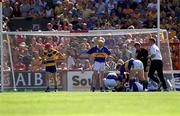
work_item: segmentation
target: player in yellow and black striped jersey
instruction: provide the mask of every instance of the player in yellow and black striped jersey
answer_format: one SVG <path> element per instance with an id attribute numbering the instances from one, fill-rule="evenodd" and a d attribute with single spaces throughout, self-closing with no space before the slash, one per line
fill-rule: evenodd
<path id="1" fill-rule="evenodd" d="M 57 91 L 57 79 L 56 72 L 57 62 L 60 56 L 59 52 L 57 50 L 53 49 L 49 43 L 48 42 L 45 46 L 45 48 L 43 52 L 42 60 L 44 65 L 45 65 L 46 69 L 45 68 L 46 72 L 46 85 L 47 87 L 46 92 L 49 92 L 50 89 L 49 84 L 50 77 L 53 77 L 54 81 L 55 91 Z"/>

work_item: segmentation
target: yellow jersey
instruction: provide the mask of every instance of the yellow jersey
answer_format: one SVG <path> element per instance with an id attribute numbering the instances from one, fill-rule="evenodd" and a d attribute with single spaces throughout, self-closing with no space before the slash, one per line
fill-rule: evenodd
<path id="1" fill-rule="evenodd" d="M 58 51 L 54 49 L 49 49 L 51 50 L 45 50 L 44 49 L 42 58 L 44 62 L 44 63 L 46 66 L 47 67 L 52 66 L 56 66 L 56 63 L 59 58 L 59 52 Z"/>

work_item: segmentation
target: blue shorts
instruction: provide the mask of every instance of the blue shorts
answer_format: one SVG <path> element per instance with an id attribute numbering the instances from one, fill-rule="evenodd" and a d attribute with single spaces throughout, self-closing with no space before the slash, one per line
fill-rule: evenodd
<path id="1" fill-rule="evenodd" d="M 46 72 L 55 73 L 56 71 L 56 66 L 47 66 L 46 68 Z"/>

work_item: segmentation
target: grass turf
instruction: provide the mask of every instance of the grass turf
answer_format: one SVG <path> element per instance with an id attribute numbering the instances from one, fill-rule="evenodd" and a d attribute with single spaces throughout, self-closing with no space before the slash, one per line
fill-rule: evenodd
<path id="1" fill-rule="evenodd" d="M 106 92 L 102 93 L 98 92 L 93 93 L 89 92 L 51 92 L 47 93 L 41 92 L 9 92 L 5 93 L 0 93 L 0 116 L 180 116 L 180 92 L 142 92 L 136 93 L 128 92 L 124 93 Z"/>

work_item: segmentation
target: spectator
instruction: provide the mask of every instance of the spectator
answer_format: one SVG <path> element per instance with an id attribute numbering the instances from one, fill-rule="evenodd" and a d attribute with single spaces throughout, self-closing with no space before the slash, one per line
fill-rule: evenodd
<path id="1" fill-rule="evenodd" d="M 92 66 L 89 60 L 87 58 L 84 62 L 83 67 L 82 66 L 83 70 L 91 70 L 92 68 Z"/>
<path id="2" fill-rule="evenodd" d="M 122 50 L 122 54 L 121 59 L 124 61 L 126 61 L 130 59 L 131 57 L 132 59 L 132 55 L 131 51 L 128 50 L 128 48 L 127 44 L 124 44 Z"/>
<path id="3" fill-rule="evenodd" d="M 35 19 L 39 16 L 37 12 L 33 9 L 30 9 L 29 14 L 28 12 L 28 16 L 29 16 Z"/>
<path id="4" fill-rule="evenodd" d="M 45 8 L 46 7 L 48 3 L 47 4 L 47 0 L 38 0 L 39 2 L 39 6 Z"/>
<path id="5" fill-rule="evenodd" d="M 33 71 L 39 71 L 42 67 L 42 62 L 41 57 L 40 57 L 38 52 L 36 52 L 38 51 L 34 52 L 34 57 L 32 58 L 31 63 L 30 70 Z"/>
<path id="6" fill-rule="evenodd" d="M 47 26 L 47 31 L 55 31 L 53 28 L 53 24 L 52 23 L 48 23 Z"/>
<path id="7" fill-rule="evenodd" d="M 74 68 L 75 62 L 73 57 L 72 57 L 70 52 L 67 52 L 67 66 L 68 70 L 72 70 Z"/>
<path id="8" fill-rule="evenodd" d="M 51 6 L 46 6 L 45 13 L 47 18 L 51 18 L 54 17 L 54 12 L 52 8 L 49 7 Z"/>
<path id="9" fill-rule="evenodd" d="M 67 67 L 65 63 L 61 63 L 61 65 L 59 65 L 59 70 L 67 70 Z"/>
<path id="10" fill-rule="evenodd" d="M 10 71 L 11 69 L 8 64 L 7 62 L 4 62 L 3 68 L 4 66 L 3 70 L 4 68 L 4 71 Z"/>
<path id="11" fill-rule="evenodd" d="M 19 57 L 18 61 L 15 65 L 15 69 L 13 70 L 18 71 L 26 71 L 26 66 L 23 62 L 22 64 L 22 57 Z"/>
<path id="12" fill-rule="evenodd" d="M 26 1 L 28 0 L 23 0 L 21 5 L 20 6 L 20 10 L 22 18 L 23 17 L 27 17 L 29 12 L 31 8 L 30 4 Z"/>
<path id="13" fill-rule="evenodd" d="M 112 13 L 111 12 L 114 8 L 115 4 L 117 4 L 114 0 L 110 0 L 105 4 L 107 4 L 108 14 Z"/>
<path id="14" fill-rule="evenodd" d="M 13 8 L 11 7 L 9 2 L 5 2 L 3 5 L 2 12 L 4 16 L 9 18 L 12 17 L 13 13 Z"/>
<path id="15" fill-rule="evenodd" d="M 125 15 L 130 14 L 132 14 L 134 12 L 133 9 L 132 10 L 128 4 L 123 10 L 123 12 Z"/>
<path id="16" fill-rule="evenodd" d="M 115 64 L 113 56 L 109 56 L 108 59 L 107 63 L 106 64 L 108 70 L 115 70 L 116 66 L 116 62 Z"/>
<path id="17" fill-rule="evenodd" d="M 156 9 L 157 7 L 157 1 L 155 0 L 150 0 L 150 2 L 148 4 L 147 8 L 152 9 Z"/>
<path id="18" fill-rule="evenodd" d="M 106 13 L 105 12 L 106 4 L 102 1 L 104 0 L 98 0 L 98 3 L 96 3 L 96 10 L 97 8 L 96 13 L 98 15 Z"/>
<path id="19" fill-rule="evenodd" d="M 39 14 L 40 9 L 39 2 L 38 0 L 35 0 L 33 5 L 32 6 L 32 10 L 38 14 Z"/>
<path id="20" fill-rule="evenodd" d="M 16 17 L 20 17 L 21 15 L 20 6 L 18 2 L 16 2 L 13 9 L 13 16 Z"/>
<path id="21" fill-rule="evenodd" d="M 54 12 L 56 17 L 57 16 L 58 16 L 63 13 L 64 9 L 63 4 L 61 1 L 57 1 Z"/>
<path id="22" fill-rule="evenodd" d="M 75 61 L 75 65 L 74 65 L 73 69 L 80 70 L 84 69 L 83 68 L 83 66 L 81 62 L 80 63 L 80 59 L 76 59 Z"/>
<path id="23" fill-rule="evenodd" d="M 29 70 L 30 67 L 29 67 L 31 63 L 32 59 L 32 55 L 31 55 L 29 51 L 28 53 L 28 49 L 26 49 L 24 50 L 23 59 L 22 57 L 23 62 L 26 66 L 26 70 Z"/>

